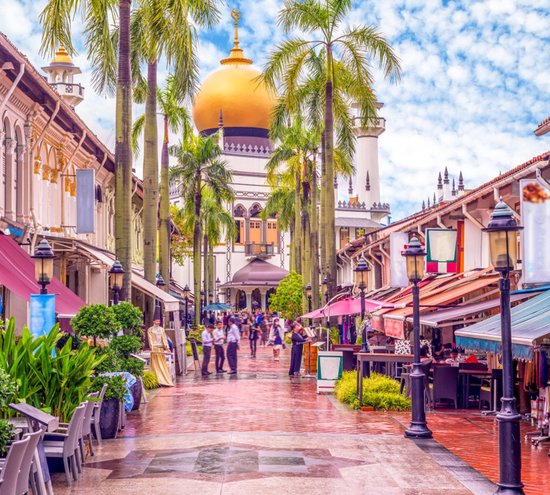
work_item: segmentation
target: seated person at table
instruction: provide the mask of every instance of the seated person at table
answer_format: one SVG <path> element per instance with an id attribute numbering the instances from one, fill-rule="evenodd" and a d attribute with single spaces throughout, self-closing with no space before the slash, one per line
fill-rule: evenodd
<path id="1" fill-rule="evenodd" d="M 429 357 L 429 351 L 428 346 L 425 346 L 425 345 L 421 347 L 420 352 L 420 360 L 421 364 L 423 364 L 427 362 L 432 360 L 433 359 Z"/>
<path id="2" fill-rule="evenodd" d="M 437 338 L 432 340 L 432 355 L 436 361 L 440 361 L 444 360 L 445 356 L 444 355 L 445 350 L 441 340 Z"/>
<path id="3" fill-rule="evenodd" d="M 445 364 L 450 364 L 456 366 L 463 360 L 459 358 L 459 355 L 458 350 L 459 349 L 453 348 L 451 352 L 451 357 L 445 360 Z"/>
<path id="4" fill-rule="evenodd" d="M 388 338 L 382 333 L 378 331 L 374 331 L 373 335 L 368 338 L 368 341 L 369 345 L 376 346 L 384 346 L 387 344 Z"/>

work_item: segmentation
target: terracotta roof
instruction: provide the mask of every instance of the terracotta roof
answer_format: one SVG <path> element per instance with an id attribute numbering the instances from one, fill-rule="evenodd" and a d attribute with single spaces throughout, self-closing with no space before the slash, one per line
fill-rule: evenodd
<path id="1" fill-rule="evenodd" d="M 549 132 L 550 132 L 550 115 L 549 117 L 542 121 L 534 132 L 536 136 L 541 136 Z"/>

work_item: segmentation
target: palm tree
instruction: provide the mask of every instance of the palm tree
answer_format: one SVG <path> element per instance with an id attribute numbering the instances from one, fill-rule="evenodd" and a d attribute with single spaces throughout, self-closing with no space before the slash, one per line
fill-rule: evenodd
<path id="1" fill-rule="evenodd" d="M 387 77 L 398 78 L 400 69 L 398 58 L 377 29 L 371 26 L 343 27 L 346 16 L 351 11 L 351 0 L 327 0 L 321 3 L 316 0 L 286 0 L 278 18 L 278 24 L 288 33 L 296 29 L 312 37 L 308 39 L 294 37 L 284 42 L 272 53 L 264 71 L 263 77 L 269 87 L 276 88 L 281 84 L 286 98 L 295 101 L 299 98 L 298 90 L 311 69 L 308 58 L 311 53 L 324 53 L 323 64 L 325 68 L 324 92 L 323 159 L 321 178 L 321 225 L 324 232 L 323 239 L 326 261 L 325 271 L 329 284 L 329 294 L 333 294 L 336 286 L 336 251 L 334 214 L 335 200 L 332 188 L 335 176 L 334 151 L 334 95 L 339 87 L 345 87 L 348 94 L 352 94 L 359 107 L 360 119 L 365 126 L 374 117 L 376 98 L 372 90 L 373 78 L 370 67 L 371 59 L 375 59 Z M 346 77 L 340 77 L 340 67 L 346 67 Z"/>
<path id="2" fill-rule="evenodd" d="M 171 236 L 169 190 L 169 156 L 168 152 L 170 132 L 177 133 L 181 131 L 185 139 L 192 135 L 191 119 L 178 89 L 174 75 L 168 75 L 164 89 L 157 88 L 157 101 L 163 121 L 163 143 L 161 155 L 161 181 L 160 208 L 158 208 L 158 198 L 153 197 L 154 201 L 151 201 L 151 194 L 155 187 L 149 187 L 149 199 L 151 203 L 144 209 L 144 230 L 147 207 L 150 210 L 148 216 L 151 223 L 148 228 L 152 230 L 148 236 L 144 235 L 144 271 L 149 264 L 149 274 L 153 271 L 153 282 L 156 273 L 157 237 L 157 220 L 160 216 L 159 243 L 159 272 L 164 280 L 170 280 L 170 252 Z M 138 140 L 147 126 L 147 114 L 143 114 L 135 120 L 132 130 L 132 147 L 136 155 L 139 151 Z M 144 183 L 152 183 L 158 185 L 158 170 L 153 172 L 154 166 L 149 167 L 147 175 L 145 172 L 147 160 L 144 159 Z M 152 317 L 152 311 L 154 302 L 153 298 L 149 298 L 146 305 L 149 310 L 145 312 Z M 149 164 L 157 161 L 155 148 L 155 157 Z M 145 137 L 145 144 L 147 149 L 148 141 Z M 146 202 L 144 187 L 144 205 Z M 156 134 L 156 127 L 152 134 Z M 151 253 L 152 245 L 154 249 Z"/>
<path id="3" fill-rule="evenodd" d="M 77 0 L 67 1 L 49 0 L 40 15 L 40 21 L 43 26 L 41 52 L 51 54 L 60 46 L 64 46 L 72 55 L 75 51 L 71 35 L 71 21 L 77 13 L 81 13 L 85 28 L 85 42 L 90 60 L 94 68 L 93 83 L 100 92 L 116 93 L 116 134 L 115 157 L 115 246 L 116 256 L 125 270 L 122 287 L 123 297 L 130 301 L 131 296 L 132 218 L 132 163 L 131 140 L 132 110 L 132 79 L 130 59 L 130 21 L 132 0 L 105 1 L 99 0 Z M 118 19 L 118 36 L 113 36 L 110 24 L 113 19 Z"/>
<path id="4" fill-rule="evenodd" d="M 170 147 L 170 152 L 177 160 L 177 165 L 171 169 L 171 178 L 181 186 L 183 205 L 192 205 L 193 213 L 193 250 L 194 272 L 195 314 L 195 324 L 199 325 L 200 309 L 200 300 L 199 296 L 201 288 L 201 243 L 202 235 L 201 220 L 202 202 L 204 190 L 207 186 L 220 203 L 233 201 L 233 191 L 230 185 L 232 179 L 232 175 L 225 161 L 221 159 L 222 152 L 218 144 L 219 139 L 216 133 L 209 136 L 193 136 L 186 142 L 182 142 L 178 145 Z"/>
<path id="5" fill-rule="evenodd" d="M 186 97 L 190 97 L 196 88 L 198 75 L 196 52 L 196 27 L 210 27 L 219 20 L 219 12 L 213 0 L 188 0 L 184 2 L 169 0 L 141 0 L 139 7 L 132 15 L 131 29 L 133 61 L 139 65 L 146 63 L 147 70 L 144 128 L 144 159 L 143 168 L 144 188 L 143 229 L 144 275 L 147 280 L 154 282 L 157 271 L 156 263 L 159 202 L 157 112 L 157 103 L 163 104 L 157 88 L 157 64 L 164 57 L 176 76 L 166 85 L 171 94 L 162 94 L 170 100 L 163 103 L 180 105 Z M 168 166 L 167 161 L 160 174 L 164 192 L 160 199 L 161 206 L 160 253 L 160 273 L 166 281 L 170 280 L 169 257 L 169 238 L 170 240 Z M 173 108 L 162 108 L 166 123 L 167 111 L 174 110 Z M 179 120 L 182 111 L 176 109 L 175 119 Z M 165 128 L 165 142 L 168 134 Z M 167 148 L 163 156 L 167 157 Z M 164 288 L 168 290 L 169 284 Z"/>

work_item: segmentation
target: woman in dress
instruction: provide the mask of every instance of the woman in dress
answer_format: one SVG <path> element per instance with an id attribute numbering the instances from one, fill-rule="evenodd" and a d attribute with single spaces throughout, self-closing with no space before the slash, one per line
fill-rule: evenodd
<path id="1" fill-rule="evenodd" d="M 160 317 L 159 319 L 155 313 L 155 318 L 153 322 L 153 326 L 148 329 L 147 333 L 149 346 L 151 351 L 150 364 L 150 369 L 157 377 L 159 385 L 166 386 L 174 386 L 171 376 L 169 372 L 166 360 L 166 354 L 171 352 L 170 350 L 164 329 L 160 325 Z"/>
<path id="2" fill-rule="evenodd" d="M 292 344 L 291 359 L 289 371 L 289 376 L 295 376 L 300 374 L 301 365 L 303 348 L 304 343 L 308 342 L 308 339 L 303 337 L 303 326 L 299 323 L 295 323 L 291 325 L 292 331 L 292 338 L 291 336 Z"/>
<path id="3" fill-rule="evenodd" d="M 279 319 L 274 317 L 272 326 L 270 332 L 269 340 L 273 345 L 273 357 L 275 361 L 280 361 L 280 352 L 282 348 L 284 334 L 282 329 L 279 323 Z"/>

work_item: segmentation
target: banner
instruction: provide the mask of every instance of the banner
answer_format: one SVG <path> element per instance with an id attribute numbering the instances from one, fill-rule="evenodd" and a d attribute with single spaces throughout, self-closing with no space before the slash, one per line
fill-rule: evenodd
<path id="1" fill-rule="evenodd" d="M 409 241 L 407 233 L 395 232 L 390 234 L 390 284 L 391 288 L 406 287 L 410 284 L 407 275 L 406 264 L 406 260 L 402 253 Z"/>
<path id="2" fill-rule="evenodd" d="M 457 256 L 457 229 L 452 229 L 431 228 L 425 230 L 427 256 L 426 261 L 426 272 L 431 273 L 457 273 L 458 269 Z"/>
<path id="3" fill-rule="evenodd" d="M 76 169 L 76 203 L 77 209 L 76 234 L 91 234 L 95 233 L 95 171 L 92 169 Z"/>
<path id="4" fill-rule="evenodd" d="M 48 334 L 56 323 L 55 312 L 55 294 L 30 294 L 30 332 L 35 337 Z"/>
<path id="5" fill-rule="evenodd" d="M 550 190 L 543 182 L 536 179 L 525 179 L 520 181 L 521 197 L 521 213 L 523 229 L 522 234 L 523 258 L 522 263 L 524 284 L 550 283 Z"/>

